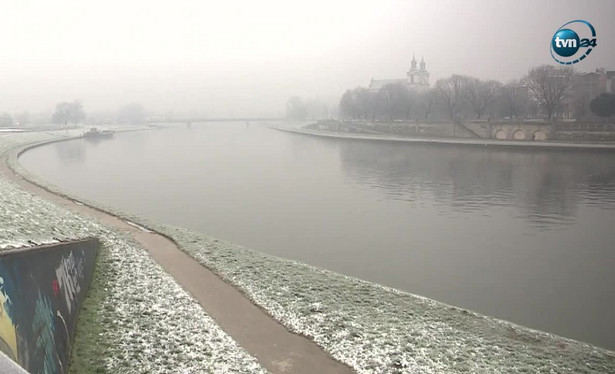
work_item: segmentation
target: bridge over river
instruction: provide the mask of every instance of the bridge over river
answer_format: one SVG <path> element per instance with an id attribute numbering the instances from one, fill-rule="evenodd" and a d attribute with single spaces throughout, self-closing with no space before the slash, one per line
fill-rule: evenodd
<path id="1" fill-rule="evenodd" d="M 194 123 L 217 122 L 255 122 L 259 121 L 266 122 L 280 122 L 288 119 L 282 118 L 254 117 L 227 118 L 213 118 L 191 117 L 187 117 L 185 118 L 161 119 L 151 119 L 146 122 L 149 124 L 158 124 L 181 123 L 191 124 Z"/>

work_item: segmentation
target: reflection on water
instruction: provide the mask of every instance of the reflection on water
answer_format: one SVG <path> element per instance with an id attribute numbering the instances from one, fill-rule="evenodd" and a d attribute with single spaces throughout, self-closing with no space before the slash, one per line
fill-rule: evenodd
<path id="1" fill-rule="evenodd" d="M 497 206 L 515 207 L 519 210 L 517 217 L 534 224 L 537 229 L 553 229 L 573 222 L 580 198 L 583 204 L 597 204 L 604 209 L 615 209 L 615 162 L 606 154 L 552 151 L 507 151 L 488 149 L 422 146 L 409 147 L 405 145 L 347 142 L 339 147 L 343 170 L 354 183 L 369 189 L 380 189 L 387 199 L 417 202 L 427 199 L 445 211 L 467 213 L 475 211 L 489 216 L 490 209 Z"/>
<path id="2" fill-rule="evenodd" d="M 615 206 L 615 159 L 609 153 L 522 151 L 424 146 L 321 139 L 283 133 L 243 124 L 197 125 L 161 131 L 118 134 L 115 139 L 91 145 L 80 139 L 39 148 L 22 155 L 22 163 L 34 172 L 77 194 L 162 221 L 196 230 L 277 255 L 309 263 L 541 329 L 615 349 L 615 328 L 612 316 L 615 305 L 612 291 L 615 286 L 615 235 L 613 213 Z"/>
<path id="3" fill-rule="evenodd" d="M 82 142 L 61 142 L 59 143 L 52 143 L 51 147 L 52 146 L 56 152 L 58 158 L 64 163 L 81 163 L 85 161 L 86 148 L 86 144 Z"/>

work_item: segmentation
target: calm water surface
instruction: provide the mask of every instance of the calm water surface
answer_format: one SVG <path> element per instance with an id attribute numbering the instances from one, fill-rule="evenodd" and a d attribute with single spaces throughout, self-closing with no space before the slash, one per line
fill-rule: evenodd
<path id="1" fill-rule="evenodd" d="M 152 131 L 127 133 L 95 143 L 79 140 L 57 143 L 29 151 L 20 158 L 26 168 L 73 193 L 164 222 L 185 227 L 276 255 L 293 259 L 379 283 L 536 328 L 615 349 L 615 154 L 551 151 L 520 151 L 375 143 L 314 138 L 284 133 L 252 124 L 206 124 Z"/>

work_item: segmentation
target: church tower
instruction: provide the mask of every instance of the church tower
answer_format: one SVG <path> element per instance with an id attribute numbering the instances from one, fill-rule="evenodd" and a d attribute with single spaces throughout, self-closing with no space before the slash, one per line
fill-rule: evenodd
<path id="1" fill-rule="evenodd" d="M 425 66 L 426 66 L 423 56 L 420 65 L 420 69 L 419 73 L 420 77 L 420 81 L 421 85 L 425 86 L 429 86 L 429 71 L 428 73 Z"/>
<path id="2" fill-rule="evenodd" d="M 407 83 L 409 88 L 428 87 L 429 85 L 429 74 L 426 69 L 426 65 L 423 57 L 420 64 L 420 71 L 417 67 L 417 63 L 414 53 L 413 58 L 411 62 L 411 67 L 407 74 Z"/>
<path id="3" fill-rule="evenodd" d="M 372 78 L 368 87 L 369 90 L 373 92 L 377 92 L 384 86 L 392 84 L 400 84 L 405 86 L 408 88 L 413 90 L 427 88 L 429 87 L 429 73 L 426 69 L 425 59 L 421 57 L 420 70 L 417 66 L 417 61 L 414 54 L 411 63 L 411 67 L 405 78 L 397 79 L 382 79 L 376 80 Z"/>

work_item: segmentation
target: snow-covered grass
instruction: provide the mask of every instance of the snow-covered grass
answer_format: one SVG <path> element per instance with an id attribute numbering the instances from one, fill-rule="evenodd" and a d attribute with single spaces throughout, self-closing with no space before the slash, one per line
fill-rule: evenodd
<path id="1" fill-rule="evenodd" d="M 149 226 L 175 239 L 182 248 L 244 291 L 252 300 L 263 307 L 290 329 L 312 338 L 336 358 L 363 373 L 402 372 L 438 373 L 481 372 L 541 372 L 556 373 L 577 372 L 600 373 L 615 372 L 615 353 L 586 344 L 540 332 L 457 308 L 425 298 L 292 261 L 280 259 L 183 229 L 151 224 Z"/>
<path id="2" fill-rule="evenodd" d="M 337 359 L 348 364 L 361 373 L 516 373 L 520 372 L 563 373 L 615 373 L 615 353 L 583 343 L 537 331 L 454 307 L 425 298 L 292 261 L 271 256 L 201 234 L 155 222 L 86 200 L 79 199 L 117 214 L 170 237 L 185 251 L 241 290 L 250 298 L 291 330 L 310 337 Z M 27 174 L 14 159 L 14 167 Z M 28 175 L 39 183 L 46 183 L 35 176 Z"/>
<path id="3" fill-rule="evenodd" d="M 98 257 L 91 294 L 97 295 L 95 302 L 86 302 L 88 310 L 82 314 L 88 317 L 83 324 L 81 316 L 72 359 L 79 362 L 70 372 L 145 373 L 256 373 L 265 372 L 256 361 L 223 332 L 192 297 L 187 294 L 157 263 L 150 258 L 146 251 L 127 234 L 104 226 L 94 220 L 76 215 L 63 208 L 24 191 L 13 183 L 0 177 L 0 245 L 5 248 L 96 236 L 101 239 L 103 246 Z M 10 147 L 25 141 L 43 140 L 57 135 L 40 133 L 8 138 L 0 137 L 0 154 Z M 87 349 L 80 349 L 80 344 L 88 344 Z"/>

